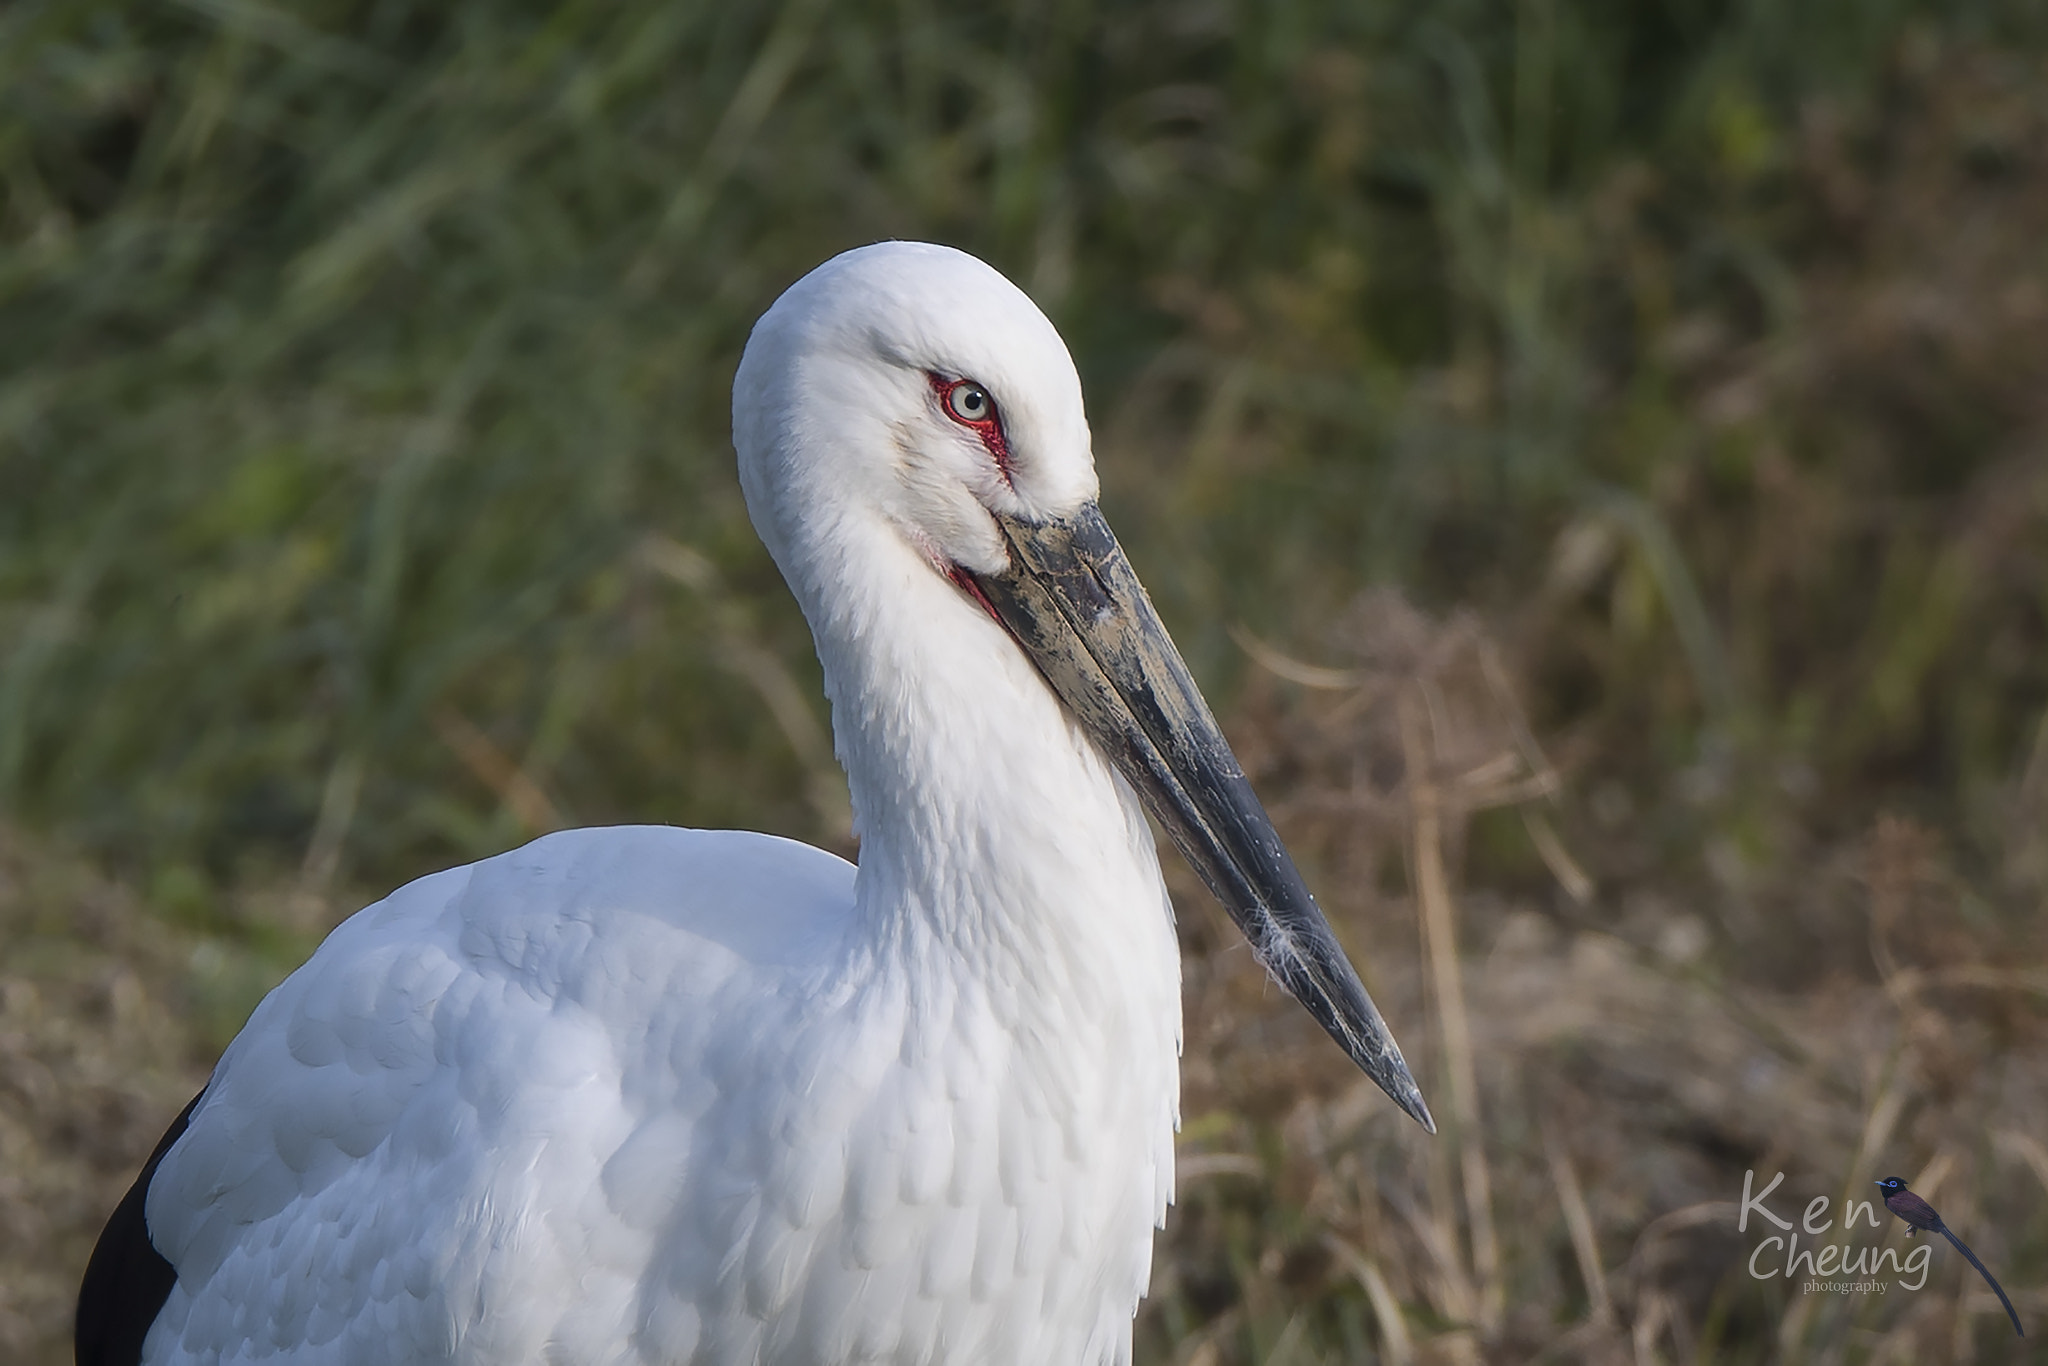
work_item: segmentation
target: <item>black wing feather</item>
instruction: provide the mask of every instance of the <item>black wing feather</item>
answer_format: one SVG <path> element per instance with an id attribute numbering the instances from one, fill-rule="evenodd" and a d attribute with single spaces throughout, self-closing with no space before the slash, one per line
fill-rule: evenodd
<path id="1" fill-rule="evenodd" d="M 78 1366 L 139 1366 L 144 1340 L 176 1281 L 176 1271 L 151 1243 L 145 1220 L 145 1203 L 149 1185 L 163 1157 L 184 1133 L 204 1090 L 181 1111 L 157 1144 L 133 1185 L 112 1213 L 95 1246 L 82 1282 L 75 1323 L 75 1358 Z"/>

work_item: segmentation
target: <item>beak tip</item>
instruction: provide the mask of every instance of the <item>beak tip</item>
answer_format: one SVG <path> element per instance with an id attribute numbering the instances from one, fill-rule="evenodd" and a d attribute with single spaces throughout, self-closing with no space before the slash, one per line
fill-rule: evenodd
<path id="1" fill-rule="evenodd" d="M 1355 1063 L 1382 1092 L 1432 1136 L 1438 1133 L 1437 1125 L 1405 1060 L 1375 1012 L 1372 1017 L 1383 1050 L 1355 1049 L 1350 1041 L 1344 1041 Z"/>
<path id="2" fill-rule="evenodd" d="M 1393 1083 L 1381 1082 L 1382 1088 L 1400 1108 L 1424 1128 L 1427 1133 L 1434 1136 L 1438 1129 L 1417 1085 L 1403 1063 L 1398 1062 L 1395 1076 L 1387 1080 Z"/>

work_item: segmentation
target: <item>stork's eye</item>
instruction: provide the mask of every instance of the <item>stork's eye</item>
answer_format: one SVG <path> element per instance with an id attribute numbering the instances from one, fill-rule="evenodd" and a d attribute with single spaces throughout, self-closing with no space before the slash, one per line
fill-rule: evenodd
<path id="1" fill-rule="evenodd" d="M 990 421 L 994 415 L 994 401 L 982 386 L 971 380 L 959 380 L 946 389 L 944 399 L 949 415 L 957 420 L 970 425 L 977 425 Z"/>
<path id="2" fill-rule="evenodd" d="M 988 452 L 1005 485 L 1012 482 L 1011 454 L 994 398 L 980 382 L 969 379 L 952 379 L 937 371 L 928 371 L 927 375 L 933 390 L 951 420 L 973 431 Z"/>

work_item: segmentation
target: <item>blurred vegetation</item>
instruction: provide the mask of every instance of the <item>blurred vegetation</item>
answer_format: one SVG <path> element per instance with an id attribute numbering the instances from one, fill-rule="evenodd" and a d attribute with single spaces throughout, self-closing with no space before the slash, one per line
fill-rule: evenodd
<path id="1" fill-rule="evenodd" d="M 1484 1275 L 1465 1159 L 1368 1125 L 1344 1203 L 1316 1195 L 1342 1167 L 1265 1075 L 1297 1077 L 1244 1039 L 1298 1042 L 1191 907 L 1190 1153 L 1198 1158 L 1140 1334 L 1152 1361 L 1716 1353 L 1805 1361 L 1823 1340 L 1869 1354 L 1875 1304 L 1834 1337 L 1753 1298 L 1726 1249 L 1694 1257 L 1698 1286 L 1660 1281 L 1628 1251 L 1663 1212 L 1736 1192 L 1744 1165 L 1800 1165 L 1829 1192 L 1876 1116 L 1980 1187 L 2022 1186 L 1996 1265 L 2026 1311 L 2048 1264 L 2043 1192 L 2010 1142 L 2043 1102 L 2007 1061 L 2043 1044 L 2038 965 L 2048 848 L 2048 13 L 2022 0 L 1439 0 L 1435 3 L 663 4 L 19 0 L 0 11 L 0 814 L 125 882 L 198 959 L 149 981 L 183 1010 L 196 1063 L 334 918 L 395 882 L 560 824 L 636 819 L 760 827 L 847 845 L 806 632 L 744 518 L 725 432 L 728 380 L 749 325 L 781 288 L 829 253 L 883 236 L 934 237 L 978 252 L 1028 287 L 1063 329 L 1088 388 L 1109 514 L 1351 934 L 1399 946 L 1427 905 L 1408 888 L 1433 857 L 1460 891 L 1481 1060 L 1471 1099 L 1501 1181 L 1498 1266 Z M 1393 1017 L 1446 1022 L 1418 1051 L 1429 1068 L 1458 1068 L 1444 982 L 1382 947 L 1374 985 Z M 1600 1019 L 1539 1028 L 1509 1009 L 1524 979 L 1611 1003 L 1642 1049 L 1607 1053 Z M 1797 1080 L 1744 1128 L 1738 1087 L 1655 1103 L 1630 1090 L 1762 1066 L 1721 1029 Z M 1435 855 L 1417 837 L 1417 785 L 1453 752 L 1505 779 L 1446 790 Z M 1902 978 L 1917 960 L 2022 974 L 1951 1000 Z M 1596 1294 L 1567 1216 L 1579 1162 L 1595 1248 L 1632 1269 Z M 1490 721 L 1403 728 L 1398 698 L 1444 694 Z M 1915 1302 L 1917 1359 L 1962 1354 L 1969 1334 Z M 1952 1148 L 1939 1106 L 2006 1114 Z M 1299 1065 L 1318 1106 L 1347 1103 L 1308 1042 Z M 1362 1197 L 1374 1186 L 1432 1191 L 1427 1219 Z M 1382 1295 L 1412 1318 L 1406 1347 L 1389 1338 Z M 52 964 L 47 907 L 22 910 Z"/>

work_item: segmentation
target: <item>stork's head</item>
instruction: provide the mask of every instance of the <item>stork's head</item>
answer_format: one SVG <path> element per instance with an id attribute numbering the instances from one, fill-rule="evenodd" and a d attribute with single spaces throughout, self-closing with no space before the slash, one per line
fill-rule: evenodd
<path id="1" fill-rule="evenodd" d="M 857 512 L 878 514 L 941 571 L 995 572 L 1009 559 L 993 517 L 1041 520 L 1073 511 L 1096 497 L 1097 483 L 1078 377 L 1066 347 L 1048 319 L 1020 289 L 979 259 L 953 248 L 921 243 L 885 242 L 843 253 L 803 277 L 760 319 L 735 379 L 734 418 L 742 481 L 757 525 L 786 572 L 803 556 L 802 522 Z"/>
<path id="2" fill-rule="evenodd" d="M 743 486 L 756 525 L 816 627 L 847 595 L 841 577 L 858 562 L 886 562 L 953 580 L 958 610 L 992 615 L 1009 633 L 979 632 L 988 648 L 1021 649 L 1223 903 L 1263 963 L 1386 1092 L 1427 1128 L 1434 1126 L 1398 1049 L 1283 846 L 1094 500 L 1098 489 L 1077 375 L 1058 333 L 1027 296 L 986 264 L 951 248 L 893 241 L 848 252 L 822 265 L 789 289 L 757 324 L 735 378 L 734 425 Z"/>

